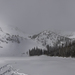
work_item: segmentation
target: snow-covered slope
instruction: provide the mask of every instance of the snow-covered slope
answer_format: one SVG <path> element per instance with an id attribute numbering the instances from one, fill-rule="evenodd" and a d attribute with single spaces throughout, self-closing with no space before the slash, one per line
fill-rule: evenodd
<path id="1" fill-rule="evenodd" d="M 34 41 L 28 38 L 28 35 L 23 33 L 24 32 L 21 32 L 17 27 L 17 29 L 12 27 L 6 26 L 0 26 L 0 56 L 27 56 L 28 54 L 29 49 L 31 49 L 37 46 L 42 48 L 42 46 L 38 44 Z"/>
<path id="2" fill-rule="evenodd" d="M 63 42 L 63 44 L 70 41 L 72 39 L 66 38 L 68 37 L 61 36 L 53 32 L 49 31 L 45 30 L 47 31 L 44 31 L 38 34 L 31 36 L 29 37 L 34 40 L 35 40 L 39 43 L 40 43 L 44 46 L 50 45 L 51 46 L 61 45 Z"/>
<path id="3" fill-rule="evenodd" d="M 1 67 L 0 68 L 0 75 L 26 75 L 28 74 L 20 73 L 19 74 L 18 70 L 13 68 L 10 64 L 7 64 Z"/>
<path id="4" fill-rule="evenodd" d="M 29 35 L 24 33 L 20 30 L 17 28 L 10 26 L 0 26 L 0 56 L 28 56 L 29 49 L 31 49 L 35 47 L 41 48 L 42 49 L 46 49 L 46 46 L 49 45 L 51 46 L 62 45 L 62 43 L 65 44 L 65 43 L 70 41 L 70 39 L 63 36 L 61 36 L 53 32 L 49 31 L 47 31 L 47 30 L 35 35 L 31 36 L 29 36 Z"/>
<path id="5" fill-rule="evenodd" d="M 65 31 L 67 32 L 63 32 L 59 34 L 62 35 L 68 38 L 72 39 L 72 41 L 75 41 L 75 32 L 71 31 Z"/>
<path id="6" fill-rule="evenodd" d="M 22 31 L 17 27 L 9 26 L 10 25 L 1 26 L 0 24 L 0 30 L 4 30 L 2 31 L 6 33 L 8 34 L 8 33 L 12 35 L 18 35 L 22 37 L 28 37 L 28 34 L 27 34 Z"/>

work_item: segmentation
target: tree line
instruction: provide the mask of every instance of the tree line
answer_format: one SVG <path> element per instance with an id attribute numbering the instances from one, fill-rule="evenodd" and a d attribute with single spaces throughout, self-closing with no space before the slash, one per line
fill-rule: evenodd
<path id="1" fill-rule="evenodd" d="M 40 49 L 38 48 L 34 48 L 30 50 L 29 51 L 29 55 L 32 56 L 39 55 L 37 56 L 42 55 L 53 56 L 66 57 L 75 57 L 75 41 L 69 43 L 66 43 L 64 46 L 62 43 L 62 46 L 58 46 L 52 47 L 48 45 L 46 46 L 47 50 Z"/>

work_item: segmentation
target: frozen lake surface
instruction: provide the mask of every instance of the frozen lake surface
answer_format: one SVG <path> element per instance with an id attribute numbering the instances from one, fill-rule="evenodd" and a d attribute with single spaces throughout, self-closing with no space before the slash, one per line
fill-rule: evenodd
<path id="1" fill-rule="evenodd" d="M 19 74 L 12 74 L 15 75 L 27 75 L 25 74 L 29 75 L 75 75 L 75 58 L 69 58 L 55 57 L 44 56 L 42 55 L 43 56 L 38 56 L 26 57 L 20 58 L 22 57 L 18 58 L 20 57 L 12 58 L 8 57 L 10 58 L 7 57 L 7 58 L 2 57 L 4 58 L 0 58 L 0 68 L 7 64 L 12 66 L 14 68 L 12 69 L 17 69 Z M 10 68 L 10 67 L 7 66 L 3 68 L 0 72 L 0 74 L 1 74 Z M 11 73 L 7 73 L 4 75 L 11 75 Z M 24 74 L 22 74 L 23 72 Z"/>

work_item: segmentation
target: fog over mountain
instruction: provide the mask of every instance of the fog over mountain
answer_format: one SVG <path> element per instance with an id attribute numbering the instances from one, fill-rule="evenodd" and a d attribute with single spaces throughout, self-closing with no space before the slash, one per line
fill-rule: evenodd
<path id="1" fill-rule="evenodd" d="M 6 25 L 19 27 L 22 30 L 26 33 L 31 34 L 35 34 L 40 32 L 44 30 L 61 31 L 61 32 L 64 31 L 74 31 L 75 29 L 75 9 L 74 11 L 75 7 L 75 0 L 0 0 L 0 24 L 4 26 Z"/>

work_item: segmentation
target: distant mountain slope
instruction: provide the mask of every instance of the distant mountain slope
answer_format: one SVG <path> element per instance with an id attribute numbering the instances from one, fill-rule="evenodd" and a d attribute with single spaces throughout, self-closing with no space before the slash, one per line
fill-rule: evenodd
<path id="1" fill-rule="evenodd" d="M 51 46 L 61 45 L 63 42 L 63 44 L 67 42 L 67 43 L 71 41 L 72 40 L 66 37 L 62 36 L 61 36 L 53 32 L 49 31 L 45 30 L 47 31 L 44 31 L 38 34 L 37 34 L 29 37 L 34 40 L 35 40 L 40 43 L 44 46 L 50 45 Z"/>
<path id="2" fill-rule="evenodd" d="M 34 41 L 30 39 L 29 39 L 27 34 L 25 34 L 18 29 L 16 31 L 16 29 L 12 27 L 4 26 L 5 27 L 0 26 L 0 56 L 28 56 L 28 53 L 29 49 L 33 48 L 37 46 L 42 48 L 42 46 L 41 46 Z"/>
<path id="3" fill-rule="evenodd" d="M 68 32 L 63 32 L 59 34 L 62 35 L 68 38 L 72 39 L 72 41 L 75 41 L 75 32 L 71 31 L 66 31 Z"/>
<path id="4" fill-rule="evenodd" d="M 28 56 L 29 54 L 28 55 L 29 49 L 35 48 L 33 47 L 37 47 L 41 49 L 46 49 L 47 44 L 48 45 L 53 46 L 58 46 L 66 43 L 67 41 L 67 43 L 71 41 L 71 39 L 57 34 L 53 32 L 49 31 L 46 30 L 46 31 L 41 32 L 38 34 L 32 36 L 28 36 L 30 35 L 24 33 L 20 30 L 17 28 L 9 26 L 0 26 L 0 56 Z"/>

